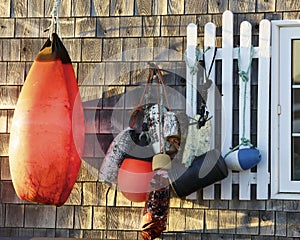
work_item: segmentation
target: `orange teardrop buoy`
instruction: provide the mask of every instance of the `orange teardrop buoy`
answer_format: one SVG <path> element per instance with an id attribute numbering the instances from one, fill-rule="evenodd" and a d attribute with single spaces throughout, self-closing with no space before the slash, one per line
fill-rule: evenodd
<path id="1" fill-rule="evenodd" d="M 149 191 L 149 184 L 151 180 L 153 175 L 152 168 L 152 163 L 148 161 L 130 158 L 125 158 L 119 170 L 118 177 L 118 185 L 123 195 L 129 200 L 135 202 L 142 202 L 146 200 L 147 194 Z"/>
<path id="2" fill-rule="evenodd" d="M 58 35 L 54 33 L 52 36 L 52 40 L 48 39 L 38 54 L 29 72 L 19 97 L 14 114 L 11 129 L 9 149 L 9 161 L 11 174 L 14 187 L 19 198 L 30 201 L 47 204 L 51 204 L 59 206 L 65 203 L 70 193 L 77 178 L 81 163 L 81 156 L 83 148 L 84 138 L 84 118 L 81 100 L 74 72 L 70 58 Z"/>

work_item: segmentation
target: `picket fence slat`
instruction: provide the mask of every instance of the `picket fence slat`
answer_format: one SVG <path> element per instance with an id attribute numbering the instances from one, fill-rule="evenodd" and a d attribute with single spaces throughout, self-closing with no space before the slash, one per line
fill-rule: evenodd
<path id="1" fill-rule="evenodd" d="M 204 49 L 206 49 L 210 48 L 205 54 L 205 63 L 206 71 L 208 74 L 212 61 L 213 63 L 211 73 L 210 72 L 209 78 L 213 83 L 209 89 L 208 92 L 207 105 L 208 111 L 214 115 L 215 109 L 215 61 L 213 62 L 213 61 L 216 44 L 216 26 L 212 23 L 208 23 L 205 25 L 204 34 L 205 38 L 204 39 Z M 214 199 L 214 185 L 211 185 L 203 189 L 203 198 L 206 199 Z M 215 148 L 215 117 L 214 117 L 210 120 L 211 122 L 211 149 Z"/>
<path id="2" fill-rule="evenodd" d="M 240 140 L 243 136 L 242 134 L 244 128 L 245 134 L 244 138 L 251 139 L 250 132 L 250 128 L 251 120 L 250 122 L 251 109 L 250 102 L 251 90 L 250 92 L 251 87 L 250 83 L 251 75 L 251 67 L 249 73 L 249 80 L 250 81 L 246 82 L 247 86 L 246 96 L 244 96 L 244 83 L 241 76 L 239 82 L 239 89 L 240 94 L 239 99 L 239 134 Z M 250 23 L 246 21 L 242 21 L 240 28 L 240 53 L 241 59 L 240 63 L 241 69 L 246 72 L 249 64 L 251 53 L 251 47 L 252 27 Z M 240 172 L 239 193 L 239 200 L 250 200 L 250 191 L 251 187 L 250 182 L 250 170 L 247 170 Z M 244 101 L 246 101 L 245 108 L 245 119 L 243 123 L 243 113 Z"/>
<path id="3" fill-rule="evenodd" d="M 197 105 L 196 107 L 197 89 L 197 78 L 195 74 L 191 73 L 191 68 L 189 67 L 195 66 L 196 60 L 196 52 L 195 48 L 197 43 L 197 25 L 193 23 L 190 23 L 187 27 L 187 42 L 186 59 L 188 67 L 186 69 L 186 80 L 187 78 L 186 85 L 186 113 L 189 117 L 193 117 L 196 115 Z"/>
<path id="4" fill-rule="evenodd" d="M 264 107 L 269 105 L 270 69 L 271 48 L 270 45 L 270 21 L 266 20 L 262 20 L 260 24 L 259 41 L 259 46 L 254 48 L 254 53 L 253 58 L 258 59 L 258 93 L 257 100 L 258 104 L 257 109 L 257 146 L 261 153 L 262 161 L 258 164 L 256 173 L 250 170 L 238 172 L 233 172 L 229 169 L 228 177 L 214 184 L 220 184 L 221 184 L 221 200 L 231 200 L 233 196 L 232 184 L 239 184 L 239 200 L 251 200 L 251 185 L 256 184 L 256 199 L 268 199 L 269 194 L 270 174 L 268 168 L 269 154 L 268 156 L 269 141 L 268 137 L 269 125 L 269 111 Z M 222 27 L 222 48 L 217 49 L 215 60 L 221 60 L 222 64 L 222 88 L 221 99 L 222 103 L 221 112 L 221 150 L 222 156 L 226 155 L 232 146 L 233 118 L 233 61 L 239 58 L 238 53 L 240 49 L 240 60 L 241 70 L 247 71 L 250 59 L 252 45 L 251 41 L 252 35 L 252 27 L 250 23 L 246 21 L 242 22 L 240 26 L 240 47 L 241 48 L 233 47 L 233 15 L 231 11 L 225 11 L 223 14 Z M 240 77 L 239 84 L 239 138 L 242 138 L 243 129 L 245 129 L 245 137 L 251 140 L 251 85 L 249 80 L 247 83 L 247 91 L 245 100 L 244 98 L 244 83 Z M 206 67 L 209 68 L 214 52 L 216 35 L 216 27 L 212 22 L 205 25 L 203 52 L 208 46 L 212 49 L 205 53 Z M 216 89 L 211 88 L 209 93 L 207 106 L 211 111 L 215 111 L 215 97 Z M 214 199 L 215 191 L 214 185 L 212 185 L 203 189 L 203 199 L 211 200 Z M 213 67 L 210 77 L 215 88 L 215 68 Z M 243 114 L 244 100 L 246 101 L 245 121 L 245 125 L 243 128 Z M 231 159 L 235 158 L 237 154 L 229 154 L 226 158 Z M 191 82 L 191 77 L 187 71 L 187 82 Z M 216 146 L 214 137 L 212 143 L 212 148 Z M 249 73 L 249 79 L 251 79 L 251 67 Z M 213 129 L 213 136 L 215 136 L 215 129 Z M 214 120 L 211 125 L 215 126 Z M 188 34 L 187 38 L 190 42 Z"/>
<path id="5" fill-rule="evenodd" d="M 222 117 L 221 122 L 221 140 L 222 154 L 224 157 L 232 145 L 233 113 L 232 115 L 233 109 L 233 70 L 232 72 L 233 66 L 233 14 L 229 11 L 225 11 L 223 15 L 222 24 L 223 24 L 222 33 L 222 108 L 221 113 Z M 221 199 L 228 200 L 232 199 L 232 171 L 228 169 L 228 177 L 221 181 Z M 227 157 L 231 157 L 230 155 Z"/>
<path id="6" fill-rule="evenodd" d="M 258 107 L 259 105 L 257 116 L 257 146 L 260 151 L 262 158 L 261 162 L 257 167 L 257 199 L 268 199 L 268 186 L 269 182 L 268 165 L 268 148 L 269 144 L 268 140 L 269 130 L 269 116 L 268 109 L 266 109 L 262 106 L 269 106 L 269 94 L 270 64 L 270 45 L 271 25 L 269 20 L 263 20 L 260 22 L 259 41 L 259 54 L 258 77 Z"/>
<path id="7" fill-rule="evenodd" d="M 191 71 L 193 67 L 195 67 L 197 63 L 196 60 L 196 56 L 197 34 L 197 25 L 193 23 L 190 23 L 187 28 L 187 47 L 186 56 L 187 68 L 186 73 L 187 77 L 186 84 L 186 115 L 192 118 L 196 115 L 197 111 L 197 74 L 193 74 Z M 188 199 L 193 200 L 197 198 L 197 195 L 195 191 L 194 193 L 193 193 L 186 197 Z"/>

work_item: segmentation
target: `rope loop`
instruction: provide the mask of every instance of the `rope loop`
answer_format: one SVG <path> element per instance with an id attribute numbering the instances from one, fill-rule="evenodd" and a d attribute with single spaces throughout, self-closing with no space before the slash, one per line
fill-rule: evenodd
<path id="1" fill-rule="evenodd" d="M 53 33 L 57 33 L 58 37 L 60 34 L 59 17 L 60 11 L 61 0 L 54 0 L 54 4 L 51 13 L 51 22 L 50 26 L 46 29 L 45 28 L 44 32 L 49 31 L 49 37 L 52 41 L 52 35 Z"/>

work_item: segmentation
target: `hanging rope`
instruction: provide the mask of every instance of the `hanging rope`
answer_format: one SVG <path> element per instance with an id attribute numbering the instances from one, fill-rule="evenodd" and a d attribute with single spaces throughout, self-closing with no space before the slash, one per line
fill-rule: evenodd
<path id="1" fill-rule="evenodd" d="M 194 64 L 190 64 L 188 60 L 187 54 L 186 50 L 184 54 L 184 59 L 187 65 L 190 70 L 191 75 L 195 75 L 198 71 L 199 69 L 198 67 L 200 59 L 199 57 L 200 53 L 200 44 L 198 43 L 195 49 L 195 57 L 196 55 L 194 62 Z M 208 47 L 203 51 L 202 56 L 203 58 L 204 56 L 204 55 L 209 49 L 210 51 L 210 47 Z"/>
<path id="2" fill-rule="evenodd" d="M 243 95 L 244 100 L 243 105 L 243 111 L 242 128 L 242 132 L 241 143 L 238 145 L 232 148 L 231 149 L 224 157 L 225 158 L 230 154 L 235 151 L 239 149 L 242 146 L 254 147 L 250 140 L 245 137 L 245 131 L 246 119 L 245 121 L 246 115 L 246 108 L 247 88 L 247 84 L 249 80 L 249 74 L 251 67 L 254 54 L 254 50 L 253 46 L 251 46 L 251 50 L 249 62 L 247 69 L 245 71 L 241 69 L 241 64 L 240 47 L 238 50 L 238 68 L 239 72 L 238 73 L 241 79 L 244 84 L 244 91 Z"/>
<path id="3" fill-rule="evenodd" d="M 57 33 L 58 36 L 60 36 L 60 32 L 59 19 L 60 10 L 61 0 L 54 0 L 54 4 L 53 8 L 51 12 L 51 17 L 52 17 L 50 26 L 45 30 L 44 31 L 44 32 L 49 31 L 49 38 L 52 39 L 52 35 L 53 33 Z"/>

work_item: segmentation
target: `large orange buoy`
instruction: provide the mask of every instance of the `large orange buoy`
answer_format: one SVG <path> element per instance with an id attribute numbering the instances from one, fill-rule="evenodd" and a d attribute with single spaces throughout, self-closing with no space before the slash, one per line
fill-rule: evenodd
<path id="1" fill-rule="evenodd" d="M 9 151 L 9 158 L 10 168 L 13 184 L 17 194 L 21 199 L 31 201 L 47 204 L 53 204 L 59 206 L 65 203 L 70 193 L 77 178 L 81 163 L 81 156 L 83 148 L 84 136 L 84 118 L 82 105 L 74 72 L 70 58 L 58 35 L 54 33 L 52 36 L 52 40 L 48 39 L 38 54 L 29 72 L 19 97 L 16 107 L 11 128 Z"/>
<path id="2" fill-rule="evenodd" d="M 153 175 L 152 168 L 152 162 L 131 158 L 125 158 L 120 167 L 118 175 L 118 182 L 119 188 L 123 195 L 129 200 L 135 202 L 142 202 L 146 200 L 147 194 L 149 191 L 149 184 L 151 180 Z"/>

